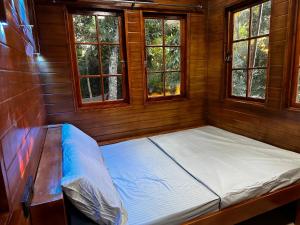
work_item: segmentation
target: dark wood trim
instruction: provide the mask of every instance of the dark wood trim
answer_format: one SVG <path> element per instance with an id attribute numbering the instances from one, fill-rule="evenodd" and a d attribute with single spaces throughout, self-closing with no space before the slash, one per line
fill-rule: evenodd
<path id="1" fill-rule="evenodd" d="M 165 12 L 166 10 L 171 11 L 184 13 L 189 12 L 199 13 L 204 14 L 205 10 L 204 1 L 200 1 L 199 4 L 177 4 L 176 6 L 173 4 L 154 3 L 146 5 L 137 3 L 133 6 L 132 3 L 127 3 L 108 1 L 102 1 L 100 2 L 96 0 L 81 0 L 77 1 L 69 0 L 57 0 L 59 1 L 55 1 L 54 4 L 65 5 L 69 7 L 86 8 L 97 8 L 100 10 L 121 10 L 119 9 L 126 10 L 147 10 L 145 11 L 152 10 L 158 12 Z"/>
<path id="2" fill-rule="evenodd" d="M 61 138 L 61 126 L 54 127 L 48 127 L 40 162 L 34 186 L 34 193 L 32 201 L 30 207 L 31 221 L 32 225 L 41 225 L 39 224 L 48 225 L 67 225 L 67 219 L 66 215 L 65 208 L 64 198 L 61 186 L 62 172 L 62 161 Z"/>
<path id="3" fill-rule="evenodd" d="M 298 104 L 297 101 L 298 88 L 299 78 L 300 64 L 299 60 L 300 56 L 300 5 L 298 1 L 297 0 L 296 7 L 295 18 L 296 23 L 294 33 L 295 31 L 295 35 L 293 43 L 294 54 L 294 58 L 292 61 L 292 75 L 291 82 L 292 80 L 291 87 L 291 92 L 292 90 L 291 97 L 291 103 L 290 103 L 292 107 L 299 108 L 300 106 L 300 101 Z"/>
<path id="4" fill-rule="evenodd" d="M 227 6 L 225 11 L 227 12 L 231 11 L 233 13 L 240 11 L 241 11 L 250 7 L 252 7 L 256 5 L 264 3 L 270 0 L 246 0 L 248 1 L 242 0 L 235 0 L 237 1 L 233 1 L 231 4 L 227 5 Z"/>
<path id="5" fill-rule="evenodd" d="M 256 198 L 251 199 L 247 201 L 237 204 L 214 213 L 211 213 L 205 216 L 201 216 L 193 220 L 187 222 L 182 225 L 214 225 L 218 224 L 227 225 L 233 225 L 269 211 L 292 202 L 300 200 L 300 184 L 298 183 L 276 191 Z M 296 213 L 298 215 L 296 225 L 299 225 L 299 206 Z"/>
<path id="6" fill-rule="evenodd" d="M 128 26 L 128 10 L 124 10 L 124 26 L 123 43 L 125 43 L 124 48 L 124 53 L 123 51 L 124 57 L 125 59 L 125 56 L 127 61 L 124 65 L 127 72 L 127 103 L 130 104 L 131 104 L 132 100 L 131 89 L 131 75 L 129 71 L 129 62 L 130 58 L 129 49 L 129 44 L 128 39 L 129 41 L 128 35 L 129 31 Z"/>

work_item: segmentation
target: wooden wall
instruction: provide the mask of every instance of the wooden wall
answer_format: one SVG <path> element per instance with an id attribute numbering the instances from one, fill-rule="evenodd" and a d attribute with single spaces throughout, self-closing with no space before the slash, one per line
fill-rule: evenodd
<path id="1" fill-rule="evenodd" d="M 45 120 L 45 113 L 43 99 L 41 93 L 37 61 L 33 56 L 33 47 L 19 25 L 19 18 L 16 9 L 23 6 L 19 0 L 13 1 L 5 0 L 5 4 L 7 11 L 8 25 L 0 25 L 0 164 L 1 168 L 0 173 L 0 224 L 6 224 L 10 219 L 10 224 L 15 225 L 28 224 L 23 215 L 20 202 L 24 189 L 25 182 L 30 175 L 34 176 L 39 159 L 41 144 L 44 137 L 44 132 L 41 126 Z"/>
<path id="2" fill-rule="evenodd" d="M 266 103 L 262 105 L 256 104 L 250 104 L 239 102 L 234 102 L 223 98 L 224 94 L 224 80 L 225 72 L 223 60 L 223 55 L 225 31 L 225 8 L 231 4 L 237 2 L 237 0 L 208 0 L 208 47 L 209 51 L 208 56 L 208 122 L 216 126 L 260 140 L 278 146 L 295 150 L 300 152 L 300 112 L 287 107 L 287 99 L 289 95 L 287 85 L 290 81 L 289 69 L 291 65 L 290 52 L 290 45 L 293 33 L 290 25 L 295 20 L 292 14 L 294 8 L 291 0 L 272 0 L 272 10 L 270 40 L 270 70 Z"/>
<path id="3" fill-rule="evenodd" d="M 206 17 L 205 13 L 200 14 L 196 13 L 188 13 L 188 56 L 188 76 L 190 81 L 188 85 L 188 98 L 180 101 L 164 101 L 145 105 L 144 98 L 143 61 L 142 57 L 143 49 L 142 44 L 141 11 L 137 9 L 133 10 L 129 9 L 125 10 L 126 33 L 127 37 L 128 69 L 128 73 L 130 85 L 130 97 L 131 103 L 127 106 L 114 108 L 83 111 L 76 111 L 74 105 L 74 99 L 70 53 L 69 47 L 68 32 L 65 19 L 67 11 L 65 6 L 61 4 L 53 5 L 45 3 L 45 1 L 39 1 L 37 7 L 37 18 L 39 25 L 39 32 L 41 48 L 41 55 L 45 61 L 41 69 L 41 77 L 46 105 L 48 122 L 51 124 L 66 122 L 72 123 L 79 127 L 91 135 L 99 141 L 107 141 L 154 133 L 164 131 L 202 125 L 205 121 L 204 113 L 205 109 L 206 78 L 207 72 L 206 24 Z M 182 0 L 175 3 L 187 3 L 189 4 L 198 3 L 198 0 L 188 1 Z M 165 1 L 163 2 L 170 3 L 175 1 Z"/>

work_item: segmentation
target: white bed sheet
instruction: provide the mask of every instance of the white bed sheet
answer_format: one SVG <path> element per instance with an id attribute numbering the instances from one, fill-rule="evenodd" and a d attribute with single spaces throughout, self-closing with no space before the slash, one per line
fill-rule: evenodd
<path id="1" fill-rule="evenodd" d="M 115 185 L 120 195 L 128 213 L 128 225 L 154 225 L 179 224 L 200 215 L 219 210 L 219 198 L 186 172 L 163 152 L 155 146 L 152 142 L 145 138 L 100 147 L 103 153 L 104 160 Z"/>
<path id="2" fill-rule="evenodd" d="M 287 186 L 300 180 L 300 154 L 295 153 L 285 150 L 257 141 L 210 126 L 204 127 L 151 137 L 150 139 L 155 143 L 195 178 L 204 183 L 218 195 L 221 197 L 221 209 L 240 202 L 278 189 Z"/>

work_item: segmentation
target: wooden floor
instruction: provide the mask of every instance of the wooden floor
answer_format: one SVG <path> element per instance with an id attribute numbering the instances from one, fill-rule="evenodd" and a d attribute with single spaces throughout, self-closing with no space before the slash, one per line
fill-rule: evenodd
<path id="1" fill-rule="evenodd" d="M 267 213 L 256 217 L 247 221 L 237 224 L 238 225 L 294 225 L 293 220 L 294 222 L 294 218 L 295 206 L 294 204 L 290 204 L 292 205 L 285 206 Z"/>

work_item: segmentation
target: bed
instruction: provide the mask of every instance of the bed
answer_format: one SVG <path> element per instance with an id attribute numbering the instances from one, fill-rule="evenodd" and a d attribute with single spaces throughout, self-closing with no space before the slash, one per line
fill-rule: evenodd
<path id="1" fill-rule="evenodd" d="M 212 127 L 209 126 L 145 138 L 138 139 L 100 147 L 106 165 L 114 183 L 128 211 L 128 225 L 146 224 L 150 225 L 161 224 L 208 225 L 232 225 L 273 209 L 300 199 L 299 168 L 299 155 L 288 151 L 284 150 Z M 67 209 L 68 215 L 68 222 L 54 224 L 73 225 L 90 225 L 95 224 L 83 216 L 70 204 L 64 195 L 55 196 L 55 202 Z M 43 177 L 38 187 L 44 192 L 53 190 L 54 182 L 50 171 L 61 169 L 59 157 L 56 162 L 51 162 L 48 169 L 38 172 L 36 183 L 39 183 L 39 177 Z M 53 203 L 48 204 L 43 197 L 43 204 L 36 203 L 32 211 L 32 222 L 41 219 L 50 223 L 54 217 L 49 217 L 49 209 L 54 210 Z M 240 192 L 245 190 L 246 195 L 232 195 L 232 190 L 237 187 Z M 60 176 L 57 176 L 55 184 L 59 185 Z M 64 210 L 54 209 L 63 215 Z M 300 207 L 298 207 L 296 215 L 300 215 Z M 231 172 L 241 176 L 230 176 Z M 49 187 L 45 187 L 47 179 L 49 182 Z M 61 147 L 57 146 L 57 152 L 61 151 Z M 299 217 L 297 217 L 296 225 L 299 225 Z M 198 163 L 202 157 L 206 159 Z M 262 183 L 266 185 L 252 185 Z M 234 186 L 239 182 L 239 186 Z M 247 191 L 249 187 L 251 191 Z"/>
<path id="2" fill-rule="evenodd" d="M 128 225 L 157 224 L 155 225 L 168 224 L 173 225 L 182 223 L 209 212 L 214 212 L 219 210 L 219 198 L 202 184 L 196 180 L 191 176 L 151 142 L 146 138 L 139 139 L 101 147 L 105 163 L 126 207 L 128 215 Z"/>
<path id="3" fill-rule="evenodd" d="M 198 128 L 150 137 L 151 141 L 184 169 L 200 182 L 205 184 L 209 189 L 220 197 L 221 201 L 220 208 L 222 209 L 241 202 L 279 189 L 290 185 L 300 180 L 300 154 L 281 149 L 240 135 L 234 134 L 218 128 L 210 126 L 206 126 Z"/>

